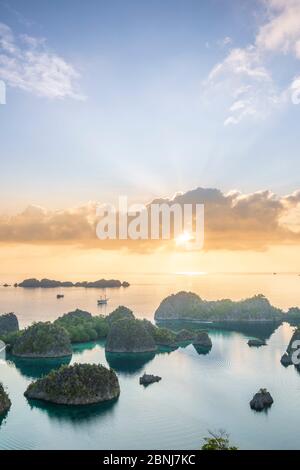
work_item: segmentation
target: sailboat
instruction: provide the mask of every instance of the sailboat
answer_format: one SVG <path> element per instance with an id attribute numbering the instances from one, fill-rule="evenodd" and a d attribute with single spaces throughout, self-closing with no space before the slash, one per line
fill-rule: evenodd
<path id="1" fill-rule="evenodd" d="M 97 300 L 98 305 L 105 305 L 107 304 L 109 299 L 106 296 L 106 292 L 104 298 L 101 296 L 101 298 Z"/>

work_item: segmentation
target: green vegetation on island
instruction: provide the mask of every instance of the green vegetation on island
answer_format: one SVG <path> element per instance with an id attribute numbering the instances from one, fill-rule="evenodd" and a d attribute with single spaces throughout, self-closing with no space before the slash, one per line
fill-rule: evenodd
<path id="1" fill-rule="evenodd" d="M 52 324 L 49 322 L 38 322 L 25 329 L 15 340 L 11 351 L 13 355 L 20 357 L 40 358 L 53 357 L 62 357 L 72 355 L 72 350 L 69 336 L 65 329 L 58 325 Z"/>
<path id="2" fill-rule="evenodd" d="M 101 365 L 83 364 L 75 364 L 71 366 L 62 366 L 60 369 L 52 371 L 44 377 L 30 384 L 24 394 L 27 398 L 47 401 L 52 403 L 70 405 L 84 405 L 93 404 L 116 399 L 120 393 L 120 388 L 118 379 L 114 371 Z"/>
<path id="3" fill-rule="evenodd" d="M 105 317 L 108 322 L 110 325 L 116 321 L 118 320 L 125 319 L 135 319 L 135 317 L 132 311 L 128 308 L 124 306 L 120 306 L 117 308 L 107 316 Z"/>
<path id="4" fill-rule="evenodd" d="M 70 337 L 70 341 L 73 343 L 78 343 L 83 342 L 94 341 L 98 339 L 102 339 L 106 337 L 109 329 L 109 325 L 104 316 L 92 316 L 91 313 L 77 309 L 77 310 L 65 314 L 57 319 L 54 324 L 64 328 L 67 332 Z"/>
<path id="5" fill-rule="evenodd" d="M 0 338 L 11 333 L 15 332 L 19 330 L 19 325 L 18 320 L 15 314 L 13 313 L 8 313 L 0 315 Z"/>
<path id="6" fill-rule="evenodd" d="M 189 292 L 178 292 L 180 293 L 170 295 L 162 301 L 155 313 L 155 320 L 160 321 L 179 320 L 183 320 L 204 322 L 208 321 L 215 322 L 229 321 L 233 322 L 248 321 L 281 321 L 284 319 L 283 312 L 279 309 L 272 306 L 266 298 L 266 297 L 260 294 L 248 299 L 243 300 L 236 302 L 228 299 L 213 301 L 207 301 L 203 300 L 196 294 Z"/>
<path id="7" fill-rule="evenodd" d="M 300 308 L 296 307 L 293 307 L 289 309 L 285 316 L 286 321 L 287 321 L 297 326 L 300 322 Z"/>
<path id="8" fill-rule="evenodd" d="M 231 445 L 229 439 L 229 435 L 223 430 L 221 430 L 215 433 L 210 431 L 209 432 L 210 436 L 203 439 L 204 443 L 201 449 L 202 450 L 209 450 L 234 451 L 238 450 L 238 448 L 234 446 Z"/>
<path id="9" fill-rule="evenodd" d="M 0 383 L 0 415 L 2 415 L 6 413 L 9 409 L 11 405 L 11 402 L 8 395 L 4 389 L 4 388 L 1 382 Z"/>
<path id="10" fill-rule="evenodd" d="M 129 319 L 124 318 L 113 322 L 108 333 L 105 348 L 107 352 L 122 353 L 141 353 L 155 351 L 157 348 L 153 337 L 145 326 L 143 320 Z"/>

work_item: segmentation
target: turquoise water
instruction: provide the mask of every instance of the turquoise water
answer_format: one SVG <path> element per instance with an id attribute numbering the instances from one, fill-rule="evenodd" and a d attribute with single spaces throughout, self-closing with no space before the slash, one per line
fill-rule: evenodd
<path id="1" fill-rule="evenodd" d="M 198 449 L 209 430 L 225 429 L 238 447 L 248 449 L 299 449 L 300 397 L 300 374 L 292 367 L 285 369 L 279 362 L 292 334 L 292 328 L 286 323 L 273 332 L 263 327 L 260 331 L 244 330 L 239 332 L 211 331 L 213 347 L 208 355 L 199 355 L 192 345 L 172 352 L 131 357 L 105 356 L 103 343 L 90 343 L 75 348 L 71 362 L 88 362 L 109 365 L 115 369 L 120 380 L 121 396 L 115 403 L 92 407 L 70 408 L 27 401 L 23 394 L 29 383 L 61 364 L 54 361 L 39 361 L 17 360 L 7 356 L 5 361 L 0 363 L 0 379 L 8 390 L 13 405 L 0 425 L 0 449 Z M 135 277 L 123 276 L 133 284 L 127 289 L 107 290 L 109 306 L 97 307 L 97 299 L 103 293 L 96 289 L 64 289 L 65 298 L 58 301 L 55 295 L 61 290 L 43 289 L 0 288 L 0 312 L 15 311 L 23 327 L 35 321 L 53 320 L 63 313 L 78 307 L 96 314 L 109 312 L 121 304 L 131 307 L 136 315 L 153 320 L 154 312 L 162 299 L 174 291 L 189 290 L 197 293 L 203 298 L 214 300 L 226 297 L 236 300 L 259 293 L 265 294 L 273 304 L 284 309 L 293 306 L 300 306 L 300 277 L 296 275 L 252 275 L 162 276 L 156 275 Z M 249 402 L 255 392 L 262 387 L 268 388 L 275 402 L 267 413 L 256 413 L 250 409 Z M 145 388 L 139 385 L 139 378 L 144 371 L 162 376 L 162 381 Z M 267 346 L 257 349 L 248 347 L 247 338 L 252 335 L 267 338 Z M 8 283 L 18 280 L 5 278 Z"/>
<path id="2" fill-rule="evenodd" d="M 120 398 L 114 403 L 97 406 L 72 408 L 27 401 L 23 393 L 30 381 L 40 376 L 52 368 L 61 365 L 56 361 L 13 360 L 9 355 L 0 366 L 0 377 L 7 387 L 13 404 L 11 409 L 0 425 L 0 449 L 197 449 L 208 430 L 225 429 L 230 433 L 231 440 L 240 448 L 251 449 L 296 449 L 300 447 L 298 433 L 300 418 L 300 374 L 292 367 L 286 369 L 280 365 L 280 358 L 292 333 L 291 327 L 285 323 L 277 329 L 267 341 L 267 346 L 257 349 L 248 347 L 246 336 L 238 332 L 210 331 L 213 347 L 209 354 L 199 355 L 191 344 L 172 352 L 129 357 L 125 360 L 117 356 L 106 356 L 102 342 L 90 343 L 75 347 L 71 362 L 81 362 L 100 363 L 114 367 L 120 380 L 121 392 Z M 249 400 L 260 387 L 269 388 L 275 402 L 267 413 L 256 413 L 249 408 Z M 144 371 L 160 375 L 163 380 L 146 388 L 139 385 L 139 377 Z"/>

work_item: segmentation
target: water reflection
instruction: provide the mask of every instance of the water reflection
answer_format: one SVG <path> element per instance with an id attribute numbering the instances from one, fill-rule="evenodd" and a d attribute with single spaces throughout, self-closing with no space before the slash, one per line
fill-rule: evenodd
<path id="1" fill-rule="evenodd" d="M 271 336 L 281 324 L 281 322 L 233 322 L 235 321 L 227 322 L 216 322 L 212 323 L 202 322 L 194 322 L 178 320 L 172 321 L 161 321 L 157 322 L 158 327 L 159 326 L 168 328 L 174 331 L 179 331 L 182 329 L 187 329 L 192 331 L 203 330 L 220 330 L 223 332 L 227 331 L 230 332 L 236 332 L 263 340 L 268 340 Z"/>
<path id="2" fill-rule="evenodd" d="M 46 414 L 52 419 L 60 422 L 65 421 L 71 422 L 73 426 L 81 425 L 84 423 L 89 422 L 98 418 L 103 418 L 109 415 L 113 414 L 115 406 L 118 400 L 118 399 L 113 400 L 97 404 L 89 405 L 63 405 L 50 403 L 31 399 L 26 399 L 31 409 L 37 409 Z"/>
<path id="3" fill-rule="evenodd" d="M 5 424 L 7 416 L 8 416 L 9 412 L 9 410 L 4 413 L 0 415 L 0 428 L 2 424 L 3 423 Z"/>
<path id="4" fill-rule="evenodd" d="M 205 347 L 198 345 L 193 344 L 193 346 L 196 351 L 199 355 L 205 355 L 209 354 L 212 348 L 212 346 L 208 347 Z"/>
<path id="5" fill-rule="evenodd" d="M 130 353 L 132 354 L 126 353 L 113 353 L 105 352 L 105 356 L 108 363 L 111 368 L 118 372 L 131 374 L 139 371 L 143 369 L 144 365 L 151 361 L 155 358 L 155 352 L 143 353 Z"/>
<path id="6" fill-rule="evenodd" d="M 71 361 L 71 356 L 62 358 L 33 359 L 27 358 L 21 358 L 10 355 L 7 355 L 7 361 L 9 365 L 14 365 L 19 372 L 25 377 L 31 379 L 37 379 L 47 374 L 54 369 L 59 369 L 63 365 L 69 365 Z"/>
<path id="7" fill-rule="evenodd" d="M 105 346 L 105 340 L 96 340 L 98 341 L 93 341 L 81 343 L 78 343 L 72 344 L 73 353 L 76 353 L 77 355 L 81 355 L 86 351 L 91 351 L 97 347 L 98 346 L 102 347 L 103 349 Z"/>

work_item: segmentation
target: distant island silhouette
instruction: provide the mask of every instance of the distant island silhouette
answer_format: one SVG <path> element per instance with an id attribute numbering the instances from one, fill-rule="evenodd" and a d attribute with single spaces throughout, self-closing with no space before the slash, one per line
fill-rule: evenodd
<path id="1" fill-rule="evenodd" d="M 110 279 L 108 280 L 104 279 L 93 281 L 84 281 L 80 282 L 62 281 L 52 280 L 45 278 L 41 280 L 34 278 L 26 279 L 20 283 L 15 283 L 14 286 L 16 287 L 31 288 L 47 288 L 70 287 L 98 288 L 111 288 L 128 287 L 131 285 L 126 281 L 120 282 L 120 280 Z"/>

